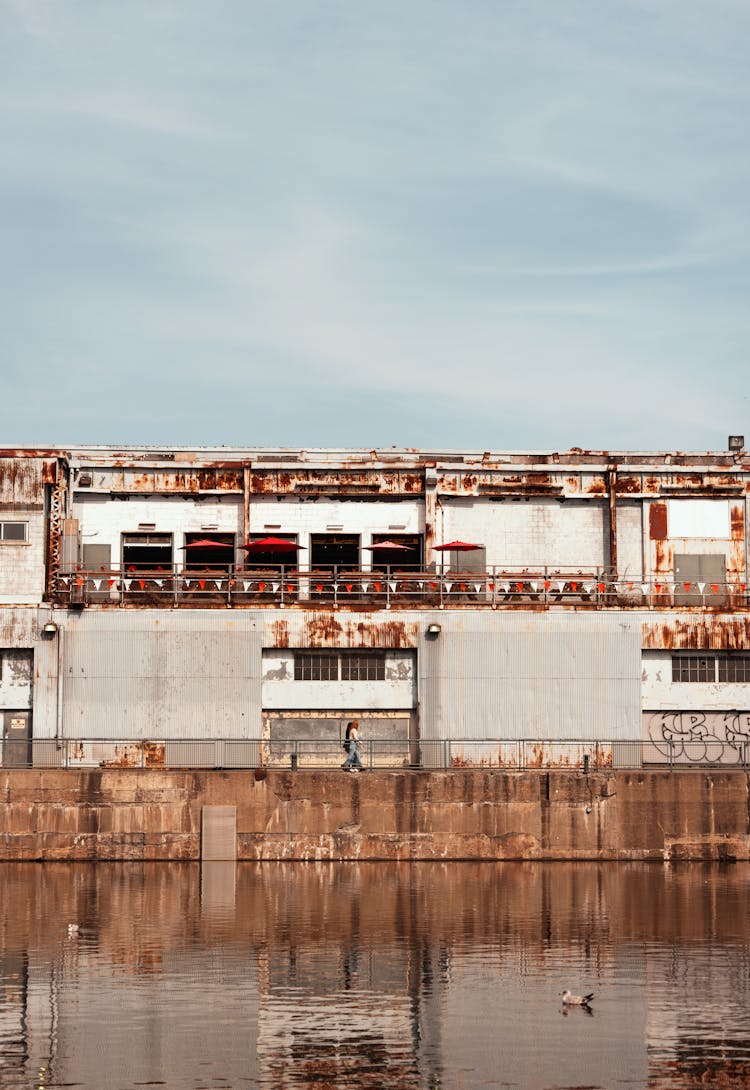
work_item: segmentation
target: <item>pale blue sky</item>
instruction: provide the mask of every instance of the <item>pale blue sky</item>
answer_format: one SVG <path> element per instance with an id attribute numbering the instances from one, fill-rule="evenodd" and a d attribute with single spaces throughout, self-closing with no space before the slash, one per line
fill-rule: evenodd
<path id="1" fill-rule="evenodd" d="M 0 0 L 0 225 L 2 282 L 0 444 L 132 443 L 481 448 L 723 449 L 729 433 L 750 434 L 750 4 L 745 0 L 453 0 Z"/>

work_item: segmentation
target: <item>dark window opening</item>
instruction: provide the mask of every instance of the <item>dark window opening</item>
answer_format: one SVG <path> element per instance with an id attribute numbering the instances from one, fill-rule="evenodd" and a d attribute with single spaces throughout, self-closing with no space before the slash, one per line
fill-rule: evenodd
<path id="1" fill-rule="evenodd" d="M 0 540 L 8 542 L 21 543 L 28 541 L 28 523 L 17 521 L 4 521 L 0 523 Z"/>
<path id="2" fill-rule="evenodd" d="M 385 680 L 385 654 L 381 652 L 354 652 L 350 653 L 344 652 L 341 656 L 341 679 L 347 681 L 358 681 Z"/>
<path id="3" fill-rule="evenodd" d="M 294 660 L 294 680 L 308 680 L 319 681 L 338 680 L 338 654 L 329 652 L 303 652 L 295 654 Z"/>
<path id="4" fill-rule="evenodd" d="M 424 540 L 422 534 L 373 534 L 372 541 L 374 548 L 370 551 L 371 561 L 371 567 L 373 571 L 419 571 L 423 570 L 424 554 Z M 394 544 L 395 548 L 380 547 L 383 542 Z"/>
<path id="5" fill-rule="evenodd" d="M 205 533 L 185 533 L 185 545 L 183 552 L 185 570 L 227 570 L 233 566 L 235 555 L 235 535 L 231 533 L 211 533 L 209 538 Z"/>
<path id="6" fill-rule="evenodd" d="M 360 563 L 359 535 L 337 534 L 312 534 L 310 541 L 310 566 L 314 571 L 331 570 L 335 568 L 359 571 Z"/>
<path id="7" fill-rule="evenodd" d="M 156 572 L 172 569 L 173 562 L 172 555 L 172 534 L 139 533 L 137 534 L 124 534 L 122 540 L 122 563 L 124 571 L 141 571 Z"/>
<path id="8" fill-rule="evenodd" d="M 245 568 L 277 573 L 286 570 L 296 570 L 299 563 L 299 554 L 296 548 L 285 551 L 254 549 L 246 550 L 244 564 Z M 287 541 L 296 546 L 297 541 L 297 534 L 279 533 L 275 532 L 271 533 L 253 534 L 249 536 L 248 543 L 252 543 L 272 536 L 280 541 Z"/>
<path id="9" fill-rule="evenodd" d="M 718 658 L 718 680 L 721 682 L 727 682 L 750 683 L 750 654 L 737 654 Z"/>
<path id="10" fill-rule="evenodd" d="M 294 654 L 294 679 L 306 681 L 360 681 L 385 680 L 385 653 L 381 651 L 351 652 L 347 651 L 337 652 L 300 651 Z"/>

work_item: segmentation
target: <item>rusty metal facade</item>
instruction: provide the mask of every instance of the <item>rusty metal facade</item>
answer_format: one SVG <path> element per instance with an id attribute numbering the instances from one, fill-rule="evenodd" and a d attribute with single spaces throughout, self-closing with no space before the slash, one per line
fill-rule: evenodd
<path id="1" fill-rule="evenodd" d="M 0 450 L 0 512 L 27 512 L 46 523 L 47 602 L 21 608 L 0 605 L 0 647 L 32 650 L 34 738 L 68 740 L 78 738 L 246 739 L 259 737 L 263 714 L 261 673 L 263 649 L 396 649 L 414 653 L 417 671 L 416 722 L 424 743 L 450 739 L 478 742 L 485 738 L 637 741 L 643 732 L 642 656 L 650 652 L 713 650 L 750 653 L 750 591 L 748 587 L 748 518 L 750 458 L 742 453 L 656 454 L 579 451 L 540 453 L 216 449 L 98 448 L 67 450 Z M 384 513 L 409 502 L 420 512 L 426 570 L 414 579 L 383 585 L 369 573 L 320 581 L 320 595 L 310 573 L 246 587 L 232 580 L 236 571 L 178 592 L 178 572 L 154 573 L 153 587 L 120 571 L 80 571 L 81 520 L 93 495 L 96 507 L 118 504 L 145 512 L 163 496 L 176 505 L 236 504 L 238 534 L 245 540 L 257 509 L 306 512 L 308 534 L 328 528 L 314 525 L 316 505 L 382 503 Z M 558 531 L 568 513 L 590 512 L 587 567 L 581 575 L 556 576 L 552 571 L 474 573 L 465 579 L 435 574 L 446 526 L 461 528 L 462 511 L 492 510 L 487 526 L 501 526 L 510 505 Z M 709 500 L 726 510 L 726 532 L 685 542 L 670 525 L 670 504 Z M 726 581 L 679 582 L 676 557 L 720 558 Z M 51 618 L 58 635 L 41 633 Z"/>

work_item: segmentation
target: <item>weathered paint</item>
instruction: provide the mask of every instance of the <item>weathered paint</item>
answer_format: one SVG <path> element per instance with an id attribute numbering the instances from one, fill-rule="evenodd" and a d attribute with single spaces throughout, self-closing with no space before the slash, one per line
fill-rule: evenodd
<path id="1" fill-rule="evenodd" d="M 650 504 L 649 509 L 649 533 L 652 540 L 655 541 L 665 540 L 668 536 L 667 521 L 667 503 L 659 502 Z"/>
<path id="2" fill-rule="evenodd" d="M 237 858 L 245 860 L 506 860 L 733 861 L 750 859 L 747 799 L 749 776 L 741 771 L 680 772 L 607 770 L 603 772 L 470 770 L 377 772 L 361 777 L 345 776 L 340 772 L 296 772 L 261 769 L 253 778 L 245 771 L 176 771 L 111 768 L 70 771 L 0 770 L 3 819 L 0 847 L 1 860 L 198 860 L 201 820 L 205 806 L 229 805 L 237 808 Z"/>
<path id="3" fill-rule="evenodd" d="M 644 649 L 659 650 L 696 650 L 705 649 L 750 651 L 750 618 L 746 615 L 719 615 L 715 613 L 693 614 L 684 617 L 674 614 L 665 613 L 658 617 L 648 617 L 642 621 L 642 645 Z"/>
<path id="4" fill-rule="evenodd" d="M 44 500 L 44 487 L 43 476 L 44 462 L 36 458 L 30 459 L 15 457 L 4 457 L 0 451 L 0 505 L 4 510 L 33 509 L 42 507 Z"/>

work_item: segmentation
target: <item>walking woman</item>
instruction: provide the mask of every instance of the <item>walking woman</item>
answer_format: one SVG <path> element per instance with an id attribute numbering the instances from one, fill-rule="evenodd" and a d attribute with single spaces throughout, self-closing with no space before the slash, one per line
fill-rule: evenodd
<path id="1" fill-rule="evenodd" d="M 362 771 L 362 763 L 360 758 L 359 745 L 359 724 L 357 719 L 350 721 L 347 725 L 345 737 L 348 747 L 348 755 L 342 767 L 346 772 L 358 772 Z"/>

